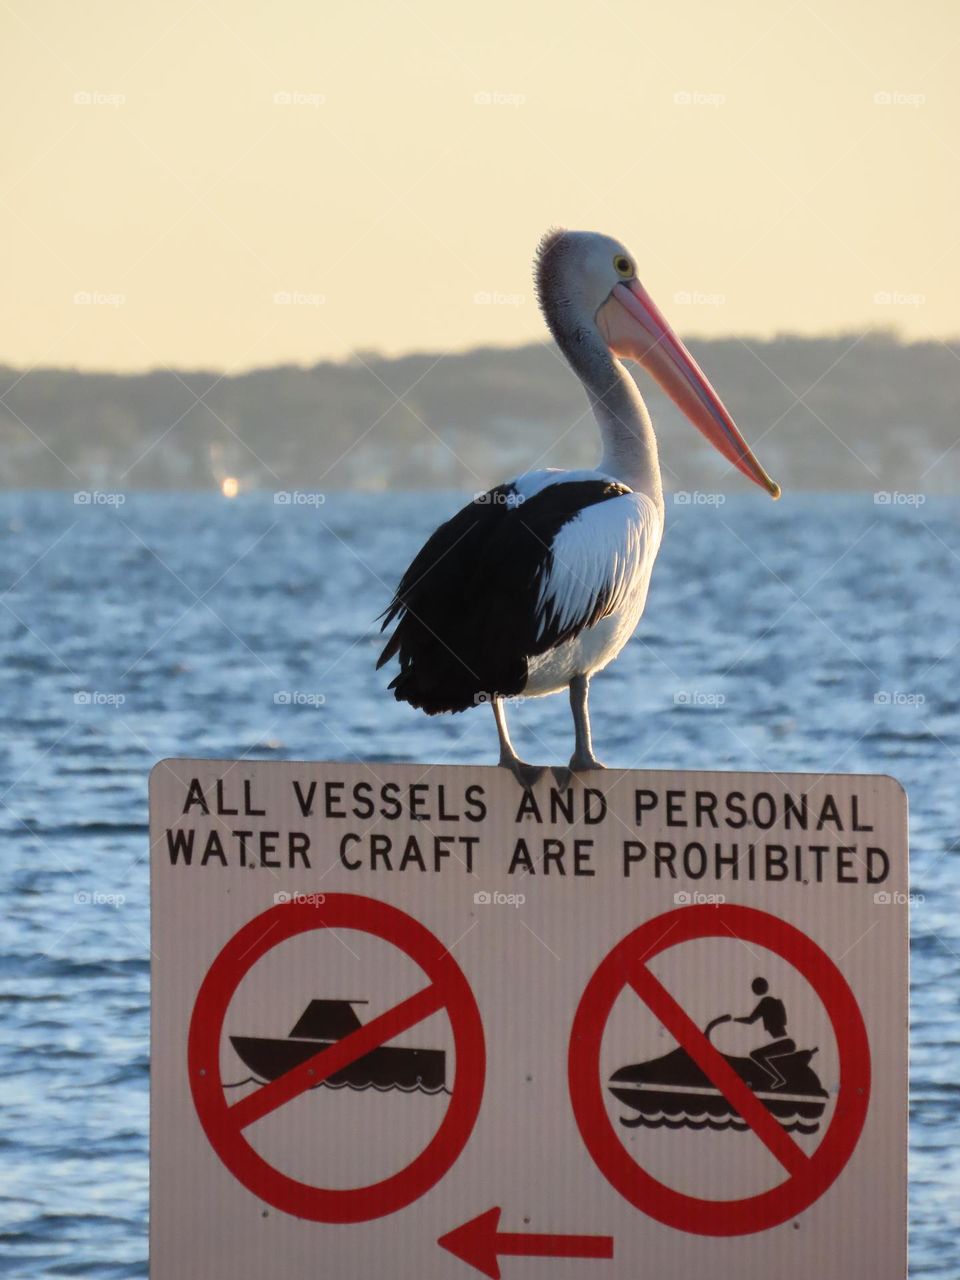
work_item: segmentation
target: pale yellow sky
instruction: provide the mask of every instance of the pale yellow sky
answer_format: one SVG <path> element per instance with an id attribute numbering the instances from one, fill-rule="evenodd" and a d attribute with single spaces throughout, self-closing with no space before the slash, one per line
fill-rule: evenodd
<path id="1" fill-rule="evenodd" d="M 520 0 L 488 0 L 466 6 L 439 0 L 333 5 L 327 0 L 177 0 L 135 5 L 126 0 L 3 0 L 5 153 L 0 180 L 4 284 L 0 362 L 130 370 L 162 365 L 230 369 L 344 356 L 353 350 L 443 350 L 530 340 L 544 335 L 530 288 L 530 259 L 540 232 L 557 223 L 619 235 L 637 255 L 644 282 L 679 329 L 689 334 L 818 332 L 892 325 L 910 337 L 957 335 L 960 185 L 960 11 L 953 0 L 758 0 L 525 4 Z"/>

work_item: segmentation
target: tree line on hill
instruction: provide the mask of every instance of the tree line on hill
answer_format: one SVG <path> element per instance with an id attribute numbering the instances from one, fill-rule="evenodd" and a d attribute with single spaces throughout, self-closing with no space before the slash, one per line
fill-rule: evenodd
<path id="1" fill-rule="evenodd" d="M 265 368 L 239 373 L 156 370 L 131 375 L 44 368 L 23 371 L 0 366 L 0 487 L 111 490 L 211 488 L 234 476 L 240 488 L 278 491 L 439 487 L 475 491 L 531 466 L 591 466 L 598 456 L 596 434 L 581 387 L 552 344 L 536 344 L 515 348 L 484 348 L 451 355 L 413 354 L 395 359 L 364 352 L 347 361 Z M 953 492 L 960 483 L 960 342 L 904 342 L 888 331 L 864 335 L 691 340 L 689 345 L 768 471 L 792 489 Z M 638 378 L 657 427 L 668 489 L 736 488 L 740 481 L 641 372 Z"/>

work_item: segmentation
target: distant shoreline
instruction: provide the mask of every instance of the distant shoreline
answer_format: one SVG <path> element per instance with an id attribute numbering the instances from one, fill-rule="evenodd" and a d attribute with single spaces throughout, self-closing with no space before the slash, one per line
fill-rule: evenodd
<path id="1" fill-rule="evenodd" d="M 365 352 L 346 361 L 266 368 L 240 373 L 159 370 L 128 374 L 0 367 L 0 487 L 76 491 L 207 490 L 233 477 L 240 491 L 432 489 L 480 491 L 504 476 L 541 466 L 591 466 L 597 459 L 596 433 L 581 388 L 553 346 L 544 343 L 517 347 L 485 347 L 446 356 L 424 353 L 389 358 Z M 816 337 L 689 339 L 689 345 L 769 472 L 790 490 L 952 492 L 960 488 L 960 342 L 902 341 L 889 331 Z M 737 489 L 724 465 L 642 374 L 639 380 L 657 428 L 665 477 L 671 489 L 723 492 Z"/>

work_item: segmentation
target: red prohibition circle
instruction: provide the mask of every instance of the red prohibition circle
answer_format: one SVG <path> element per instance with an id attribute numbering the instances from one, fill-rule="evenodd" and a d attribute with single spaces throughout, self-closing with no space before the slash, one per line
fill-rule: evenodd
<path id="1" fill-rule="evenodd" d="M 583 1141 L 602 1174 L 627 1201 L 659 1222 L 684 1232 L 712 1236 L 733 1236 L 768 1230 L 805 1210 L 831 1186 L 854 1151 L 867 1114 L 871 1074 L 869 1044 L 862 1014 L 848 983 L 830 958 L 804 933 L 776 917 L 753 908 L 724 904 L 682 907 L 652 919 L 626 936 L 603 960 L 585 990 L 573 1021 L 568 1060 L 568 1080 L 573 1109 Z M 601 1041 L 614 1004 L 636 973 L 663 990 L 645 967 L 654 956 L 684 942 L 707 937 L 735 938 L 764 947 L 792 965 L 811 984 L 825 1007 L 837 1042 L 840 1065 L 840 1084 L 830 1125 L 810 1158 L 784 1133 L 794 1151 L 796 1167 L 783 1182 L 758 1195 L 734 1200 L 712 1200 L 689 1196 L 663 1184 L 635 1162 L 617 1136 L 605 1104 L 600 1072 Z"/>
<path id="2" fill-rule="evenodd" d="M 237 1179 L 262 1200 L 291 1215 L 320 1222 L 345 1223 L 365 1221 L 393 1213 L 425 1194 L 454 1164 L 471 1134 L 480 1108 L 485 1076 L 485 1048 L 481 1017 L 472 991 L 457 963 L 434 934 L 410 916 L 385 903 L 353 894 L 316 894 L 312 899 L 277 905 L 248 922 L 230 940 L 215 959 L 200 988 L 193 1011 L 188 1038 L 188 1078 L 200 1123 L 219 1158 Z M 361 930 L 394 945 L 412 959 L 427 976 L 431 984 L 402 1004 L 417 1012 L 408 1026 L 437 1011 L 445 1011 L 452 1026 L 456 1055 L 455 1079 L 444 1119 L 426 1148 L 405 1168 L 379 1182 L 365 1187 L 338 1189 L 318 1187 L 289 1177 L 261 1158 L 242 1132 L 251 1119 L 248 1103 L 257 1106 L 255 1093 L 237 1103 L 227 1103 L 220 1070 L 220 1049 L 227 1009 L 241 981 L 257 961 L 282 942 L 306 932 L 328 928 Z M 296 1068 L 264 1088 L 283 1094 L 283 1083 L 301 1069 Z M 311 1086 L 301 1079 L 289 1098 Z M 368 1052 L 377 1045 L 368 1042 L 361 1052 Z"/>

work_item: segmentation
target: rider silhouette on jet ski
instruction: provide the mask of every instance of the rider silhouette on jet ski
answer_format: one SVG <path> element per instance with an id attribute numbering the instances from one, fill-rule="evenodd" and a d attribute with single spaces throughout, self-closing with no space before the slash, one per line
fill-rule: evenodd
<path id="1" fill-rule="evenodd" d="M 799 1050 L 787 1033 L 787 1017 L 784 1002 L 769 993 L 768 981 L 759 977 L 752 982 L 753 994 L 760 999 L 751 1013 L 738 1017 L 726 1012 L 708 1022 L 702 1032 L 712 1045 L 712 1032 L 723 1024 L 762 1025 L 769 1040 L 747 1054 L 746 1048 L 716 1050 L 787 1132 L 816 1133 L 829 1096 L 810 1064 L 818 1049 L 814 1047 Z M 625 1127 L 713 1129 L 728 1127 L 743 1129 L 750 1127 L 714 1080 L 691 1055 L 681 1042 L 674 1049 L 654 1059 L 626 1064 L 610 1077 L 610 1093 L 637 1115 L 619 1118 Z M 747 1036 L 752 1044 L 756 1032 Z M 747 1038 L 741 1032 L 735 1039 Z"/>
<path id="2" fill-rule="evenodd" d="M 772 1078 L 774 1091 L 786 1084 L 786 1079 L 775 1065 L 776 1059 L 796 1051 L 796 1044 L 787 1034 L 787 1020 L 785 1006 L 781 1000 L 768 994 L 768 983 L 763 977 L 757 977 L 752 984 L 753 993 L 761 998 L 751 1014 L 731 1020 L 748 1026 L 760 1020 L 771 1041 L 753 1050 L 750 1056 Z"/>

